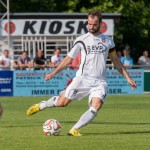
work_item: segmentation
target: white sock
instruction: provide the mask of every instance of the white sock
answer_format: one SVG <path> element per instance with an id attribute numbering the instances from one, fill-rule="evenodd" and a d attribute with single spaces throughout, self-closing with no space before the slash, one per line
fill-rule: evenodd
<path id="1" fill-rule="evenodd" d="M 88 124 L 96 117 L 98 110 L 97 111 L 94 107 L 90 107 L 90 109 L 83 114 L 80 118 L 78 122 L 73 126 L 71 130 L 75 129 L 79 129 Z"/>
<path id="2" fill-rule="evenodd" d="M 45 101 L 41 101 L 40 104 L 39 108 L 40 106 L 40 110 L 42 110 L 48 107 L 53 107 L 57 106 L 57 102 L 59 98 L 59 96 L 55 96 L 51 97 L 49 100 Z"/>

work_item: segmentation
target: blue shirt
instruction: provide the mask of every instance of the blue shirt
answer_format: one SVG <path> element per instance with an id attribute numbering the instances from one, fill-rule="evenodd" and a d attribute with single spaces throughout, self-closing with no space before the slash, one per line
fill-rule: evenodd
<path id="1" fill-rule="evenodd" d="M 128 58 L 124 56 L 124 57 L 121 58 L 121 61 L 123 65 L 128 66 L 132 66 L 133 64 L 133 60 L 130 56 L 130 58 Z"/>

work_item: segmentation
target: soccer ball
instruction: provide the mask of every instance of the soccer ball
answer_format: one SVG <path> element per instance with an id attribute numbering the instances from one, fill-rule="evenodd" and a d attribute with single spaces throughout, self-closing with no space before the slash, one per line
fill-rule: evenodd
<path id="1" fill-rule="evenodd" d="M 51 135 L 55 136 L 58 136 L 60 134 L 61 130 L 61 126 L 59 122 L 57 120 L 53 119 L 50 119 L 46 121 L 43 125 L 43 130 L 44 134 L 48 136 L 53 136 Z"/>

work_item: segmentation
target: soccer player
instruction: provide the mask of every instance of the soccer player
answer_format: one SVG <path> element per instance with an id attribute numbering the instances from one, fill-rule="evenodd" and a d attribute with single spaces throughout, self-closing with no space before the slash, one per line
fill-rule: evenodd
<path id="1" fill-rule="evenodd" d="M 57 68 L 52 72 L 46 75 L 45 80 L 49 80 L 53 78 L 56 74 L 64 69 L 69 66 L 73 59 L 77 56 L 80 51 L 81 53 L 81 63 L 79 69 L 76 74 L 76 76 L 66 90 L 61 92 L 59 96 L 52 96 L 49 100 L 40 102 L 39 104 L 35 104 L 30 107 L 27 111 L 27 115 L 30 115 L 43 110 L 43 109 L 51 107 L 64 107 L 71 103 L 72 101 L 76 100 L 80 100 L 84 97 L 88 95 L 89 97 L 89 109 L 81 116 L 79 120 L 71 129 L 68 133 L 68 135 L 75 136 L 81 136 L 79 129 L 90 123 L 96 116 L 98 112 L 102 106 L 105 100 L 107 94 L 106 71 L 106 62 L 108 54 L 115 67 L 126 79 L 133 89 L 137 88 L 136 87 L 136 83 L 132 80 L 122 64 L 118 58 L 116 54 L 115 46 L 112 38 L 100 33 L 100 26 L 102 22 L 102 17 L 99 11 L 94 10 L 88 13 L 88 30 L 89 32 L 85 34 L 78 37 L 75 41 L 73 47 L 66 57 L 63 60 Z"/>

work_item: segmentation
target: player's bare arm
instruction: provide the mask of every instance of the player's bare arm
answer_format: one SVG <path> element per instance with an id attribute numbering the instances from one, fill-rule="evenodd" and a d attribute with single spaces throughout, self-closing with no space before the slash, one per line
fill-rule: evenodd
<path id="1" fill-rule="evenodd" d="M 72 58 L 68 56 L 66 56 L 55 70 L 51 73 L 46 75 L 45 80 L 48 80 L 54 77 L 55 75 L 69 66 L 73 59 L 74 58 Z"/>
<path id="2" fill-rule="evenodd" d="M 109 56 L 111 60 L 115 67 L 118 71 L 119 72 L 126 78 L 128 82 L 132 87 L 133 90 L 137 87 L 135 82 L 133 82 L 135 81 L 131 79 L 125 68 L 117 56 L 116 53 L 110 53 Z"/>

